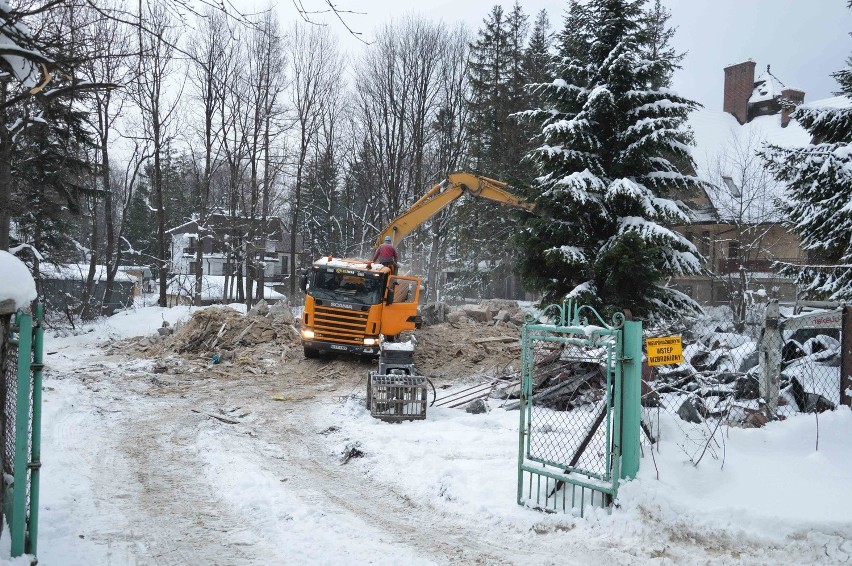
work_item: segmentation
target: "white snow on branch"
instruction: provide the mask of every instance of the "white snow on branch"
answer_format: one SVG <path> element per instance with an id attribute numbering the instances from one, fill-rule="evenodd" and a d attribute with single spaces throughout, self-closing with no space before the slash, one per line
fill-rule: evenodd
<path id="1" fill-rule="evenodd" d="M 558 255 L 567 263 L 586 263 L 586 257 L 582 249 L 576 246 L 562 245 L 563 246 L 546 249 L 544 253 L 548 255 Z"/>

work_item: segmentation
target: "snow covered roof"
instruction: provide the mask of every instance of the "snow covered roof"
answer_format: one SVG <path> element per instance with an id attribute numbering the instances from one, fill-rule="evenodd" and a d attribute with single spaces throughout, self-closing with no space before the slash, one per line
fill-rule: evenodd
<path id="1" fill-rule="evenodd" d="M 772 74 L 768 69 L 756 79 L 753 92 L 749 100 L 750 104 L 771 100 L 777 97 L 781 96 L 781 91 L 785 89 L 785 85 Z"/>
<path id="2" fill-rule="evenodd" d="M 57 264 L 41 263 L 39 268 L 42 279 L 63 280 L 76 280 L 85 281 L 88 275 L 89 264 Z M 119 268 L 115 276 L 115 281 L 134 283 L 138 281 L 138 278 L 123 271 Z M 107 277 L 107 269 L 105 265 L 95 265 L 95 272 L 94 281 L 99 282 L 106 281 Z"/>
<path id="3" fill-rule="evenodd" d="M 0 289 L 0 306 L 6 314 L 25 308 L 37 297 L 35 283 L 29 270 L 25 264 L 15 256 L 4 250 L 0 250 Z"/>
<path id="4" fill-rule="evenodd" d="M 716 190 L 708 190 L 708 196 L 722 220 L 726 218 L 726 211 L 736 210 L 744 197 L 741 193 L 735 196 L 724 186 L 723 177 L 728 176 L 736 184 L 743 176 L 743 168 L 753 168 L 748 172 L 764 176 L 761 180 L 765 187 L 765 193 L 759 205 L 748 206 L 742 212 L 741 221 L 773 221 L 778 219 L 771 200 L 782 195 L 784 186 L 776 182 L 762 170 L 762 164 L 756 154 L 765 143 L 786 147 L 804 146 L 810 143 L 810 134 L 793 118 L 786 127 L 781 127 L 781 114 L 758 116 L 749 122 L 741 125 L 734 116 L 726 112 L 702 109 L 692 113 L 687 120 L 693 131 L 696 145 L 691 149 L 698 173 L 701 177 L 719 185 Z M 818 107 L 822 101 L 816 101 L 809 104 Z"/>
<path id="5" fill-rule="evenodd" d="M 852 107 L 852 99 L 845 96 L 837 96 L 805 103 L 799 106 L 805 108 L 831 108 L 835 109 L 848 108 Z"/>

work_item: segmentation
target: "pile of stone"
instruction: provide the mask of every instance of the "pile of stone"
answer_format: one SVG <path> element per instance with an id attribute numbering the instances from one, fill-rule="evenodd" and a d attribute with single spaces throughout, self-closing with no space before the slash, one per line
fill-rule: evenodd
<path id="1" fill-rule="evenodd" d="M 446 323 L 455 324 L 476 324 L 503 327 L 510 329 L 518 329 L 524 324 L 524 313 L 516 301 L 493 299 L 474 304 L 467 304 L 451 307 L 445 303 L 428 303 L 421 308 L 421 317 L 425 326 Z"/>

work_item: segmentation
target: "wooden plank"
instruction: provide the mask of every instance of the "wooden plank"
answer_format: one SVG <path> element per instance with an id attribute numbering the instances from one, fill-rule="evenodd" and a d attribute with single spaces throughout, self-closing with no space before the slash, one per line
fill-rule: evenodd
<path id="1" fill-rule="evenodd" d="M 203 411 L 196 409 L 191 409 L 192 412 L 200 414 L 204 414 L 210 417 L 218 420 L 225 423 L 230 424 L 240 424 L 240 421 L 235 420 L 224 417 L 211 413 L 207 413 Z"/>
<path id="2" fill-rule="evenodd" d="M 601 375 L 598 371 L 591 371 L 569 379 L 545 389 L 533 395 L 530 402 L 537 401 L 548 397 L 558 392 L 574 393 L 585 383 L 594 377 Z M 511 410 L 518 409 L 520 405 L 520 400 L 504 405 L 505 410 Z"/>
<path id="3" fill-rule="evenodd" d="M 472 343 L 477 345 L 481 344 L 494 343 L 504 343 L 519 342 L 519 338 L 516 336 L 499 336 L 497 337 L 491 337 L 474 340 L 473 339 Z"/>

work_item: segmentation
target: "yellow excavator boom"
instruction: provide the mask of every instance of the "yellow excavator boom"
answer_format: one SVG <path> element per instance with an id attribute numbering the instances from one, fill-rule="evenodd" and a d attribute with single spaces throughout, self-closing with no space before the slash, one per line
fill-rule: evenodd
<path id="1" fill-rule="evenodd" d="M 507 184 L 501 181 L 465 172 L 450 173 L 445 180 L 435 185 L 405 212 L 390 222 L 378 236 L 376 243 L 377 247 L 383 243 L 385 236 L 390 236 L 395 247 L 403 238 L 465 193 L 485 198 L 510 206 L 530 211 L 534 211 L 534 204 L 523 199 L 506 190 Z"/>

